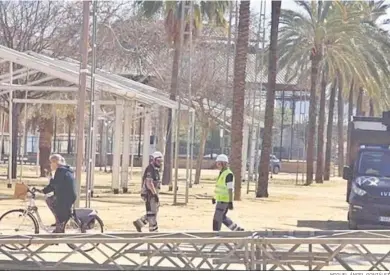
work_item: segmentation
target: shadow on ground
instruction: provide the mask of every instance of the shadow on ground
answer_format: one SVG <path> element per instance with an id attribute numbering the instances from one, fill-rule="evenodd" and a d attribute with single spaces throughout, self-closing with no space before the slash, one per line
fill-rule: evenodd
<path id="1" fill-rule="evenodd" d="M 298 220 L 297 223 L 297 227 L 303 227 L 316 229 L 323 230 L 347 230 L 348 228 L 348 222 L 346 221 L 336 221 L 330 220 L 326 221 L 320 220 Z"/>
<path id="2" fill-rule="evenodd" d="M 332 206 L 332 208 L 338 209 L 346 211 L 346 213 L 347 213 L 349 206 Z"/>

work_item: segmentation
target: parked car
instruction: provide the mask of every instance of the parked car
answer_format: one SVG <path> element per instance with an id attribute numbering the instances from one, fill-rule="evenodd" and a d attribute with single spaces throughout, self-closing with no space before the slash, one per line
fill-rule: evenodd
<path id="1" fill-rule="evenodd" d="M 281 166 L 281 161 L 274 155 L 270 155 L 270 168 L 273 174 L 278 174 L 280 172 Z"/>
<path id="2" fill-rule="evenodd" d="M 273 174 L 278 174 L 280 172 L 281 166 L 281 161 L 274 155 L 270 155 L 270 162 L 269 167 L 270 165 L 270 172 L 271 170 Z M 259 158 L 258 162 L 260 166 L 260 155 L 262 154 L 259 154 Z M 247 163 L 247 170 L 249 167 L 249 160 Z"/>
<path id="3" fill-rule="evenodd" d="M 219 155 L 215 153 L 211 153 L 213 154 L 207 154 L 203 156 L 203 159 L 217 159 L 215 158 Z"/>

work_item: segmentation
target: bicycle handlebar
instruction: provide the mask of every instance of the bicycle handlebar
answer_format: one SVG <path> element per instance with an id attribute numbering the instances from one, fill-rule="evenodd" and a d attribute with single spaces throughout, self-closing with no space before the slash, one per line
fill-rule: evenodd
<path id="1" fill-rule="evenodd" d="M 42 191 L 38 189 L 37 189 L 34 187 L 33 187 L 30 189 L 27 185 L 28 191 L 28 192 L 34 195 L 36 193 L 42 193 Z"/>

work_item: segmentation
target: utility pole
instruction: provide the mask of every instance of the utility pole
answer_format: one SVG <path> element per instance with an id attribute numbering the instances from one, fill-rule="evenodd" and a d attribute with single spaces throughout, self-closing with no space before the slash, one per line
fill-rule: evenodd
<path id="1" fill-rule="evenodd" d="M 83 151 L 84 143 L 84 130 L 85 122 L 84 118 L 85 114 L 86 88 L 87 75 L 88 69 L 87 70 L 88 54 L 89 28 L 90 6 L 90 1 L 83 1 L 83 12 L 82 37 L 80 45 L 81 63 L 79 74 L 79 91 L 78 104 L 77 106 L 78 110 L 78 114 L 77 141 L 76 146 L 77 150 L 76 159 L 76 173 L 77 195 L 77 199 L 75 203 L 75 207 L 77 208 L 80 206 L 81 184 L 81 179 L 82 169 L 84 150 Z"/>
<path id="2" fill-rule="evenodd" d="M 233 5 L 234 3 L 229 1 L 229 20 L 228 35 L 226 58 L 226 70 L 225 83 L 225 87 L 223 91 L 223 98 L 227 98 L 227 94 L 229 93 L 228 86 L 229 88 L 230 72 L 230 64 L 232 37 L 232 31 L 233 9 Z M 226 153 L 225 152 L 226 143 L 225 145 L 226 128 L 226 124 L 225 124 L 227 119 L 226 114 L 227 102 L 223 102 L 223 123 L 220 128 L 220 153 L 222 154 Z"/>
<path id="3" fill-rule="evenodd" d="M 85 191 L 86 198 L 85 203 L 85 207 L 88 208 L 90 207 L 90 201 L 93 196 L 94 180 L 94 175 L 96 156 L 96 148 L 97 124 L 98 100 L 97 95 L 95 95 L 95 82 L 96 60 L 96 46 L 97 24 L 97 6 L 98 2 L 94 1 L 92 5 L 92 53 L 91 76 L 90 96 L 89 98 L 90 102 L 89 111 L 89 130 L 87 148 L 87 154 L 86 158 L 87 164 L 86 186 Z"/>

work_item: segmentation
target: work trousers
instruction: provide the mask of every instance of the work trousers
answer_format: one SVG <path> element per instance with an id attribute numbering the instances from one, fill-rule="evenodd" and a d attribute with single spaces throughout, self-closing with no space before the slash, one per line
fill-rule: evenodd
<path id="1" fill-rule="evenodd" d="M 213 219 L 213 231 L 220 231 L 221 229 L 222 224 L 223 224 L 231 230 L 234 231 L 242 231 L 244 230 L 235 223 L 228 217 L 227 218 L 228 206 L 229 204 L 225 202 L 217 202 Z"/>
<path id="2" fill-rule="evenodd" d="M 136 222 L 141 228 L 149 224 L 149 231 L 152 232 L 157 232 L 158 230 L 157 216 L 159 209 L 159 202 L 156 202 L 156 201 L 155 197 L 148 196 L 145 201 L 146 215 L 143 216 L 136 221 Z"/>

